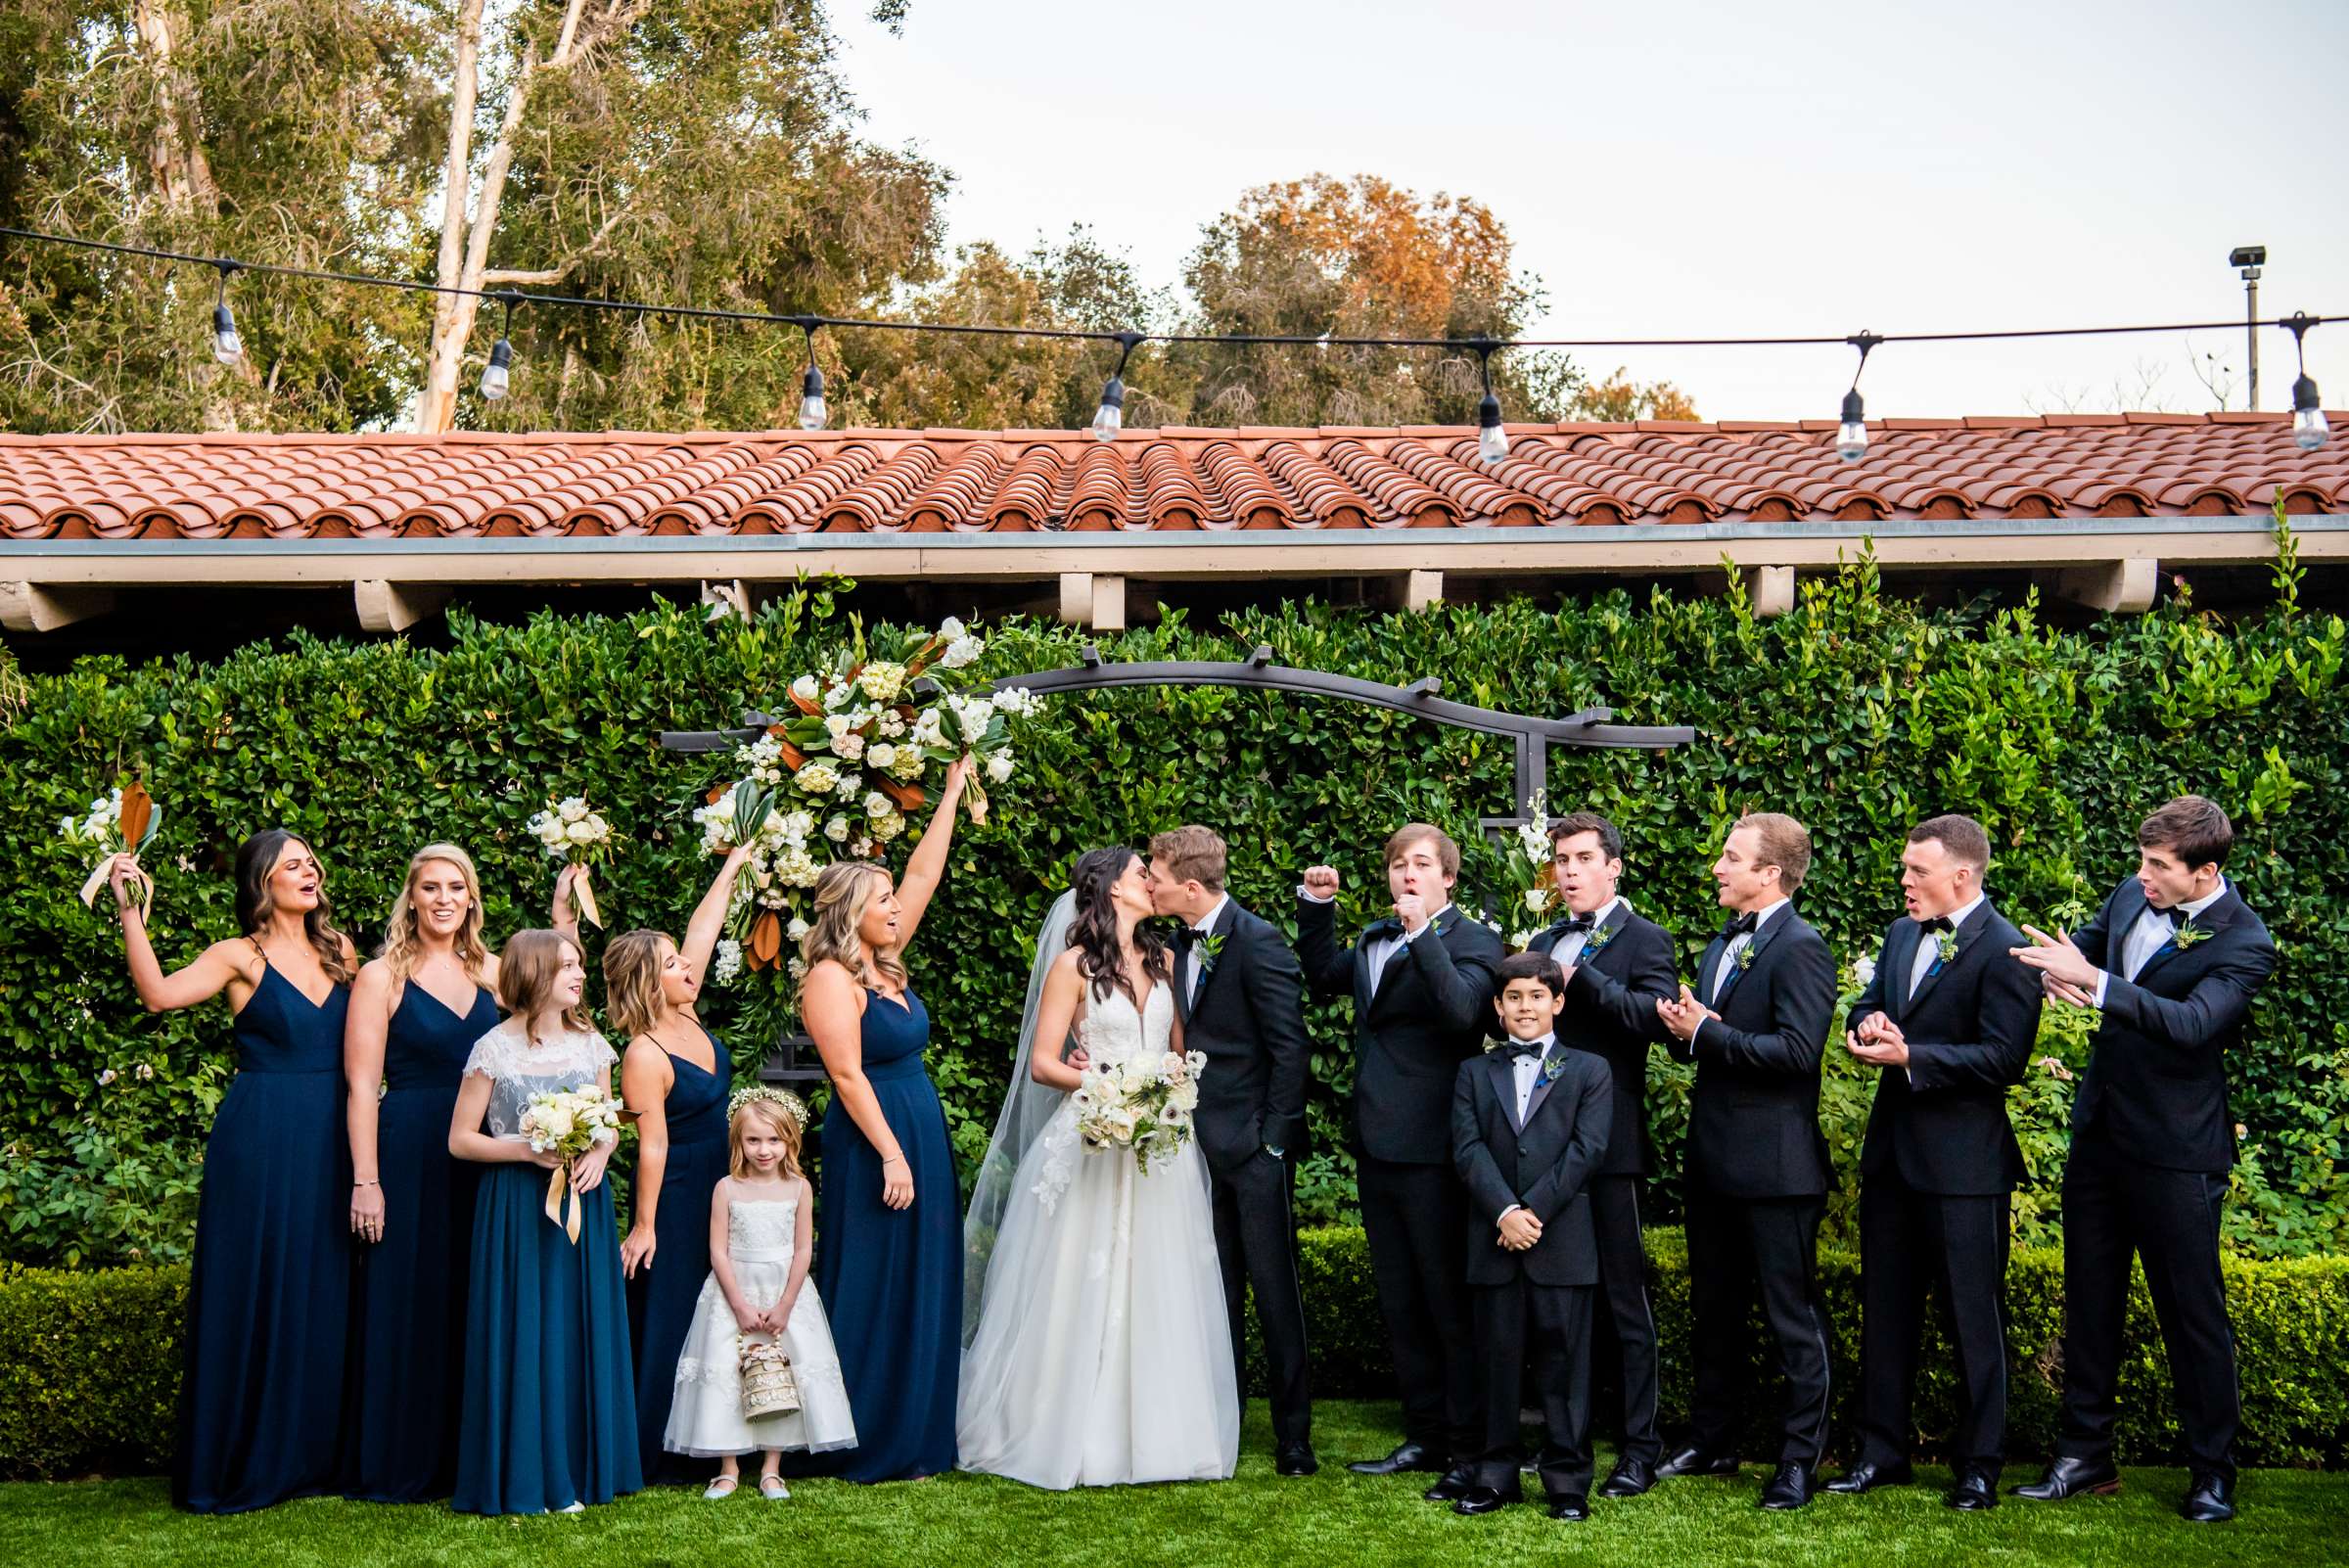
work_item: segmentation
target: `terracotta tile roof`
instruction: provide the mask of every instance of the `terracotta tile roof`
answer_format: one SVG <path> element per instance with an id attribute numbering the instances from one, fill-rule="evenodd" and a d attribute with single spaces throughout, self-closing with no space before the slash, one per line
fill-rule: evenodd
<path id="1" fill-rule="evenodd" d="M 275 537 L 806 532 L 1357 529 L 2222 515 L 2262 511 L 2280 486 L 2291 512 L 2349 512 L 2349 431 L 2314 454 L 2296 449 L 2284 415 L 2126 415 L 1884 421 L 1860 464 L 1833 455 L 1831 421 L 1512 425 L 1510 457 L 1495 471 L 1476 464 L 1473 432 L 1444 427 L 1130 431 L 1107 446 L 1069 431 L 854 430 L 824 433 L 69 437 L 0 437 L 0 538 Z"/>

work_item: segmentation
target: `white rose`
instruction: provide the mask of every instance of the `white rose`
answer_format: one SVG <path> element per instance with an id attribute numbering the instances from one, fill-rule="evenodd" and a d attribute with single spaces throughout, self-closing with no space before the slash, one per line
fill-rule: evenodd
<path id="1" fill-rule="evenodd" d="M 990 780 L 999 784 L 1009 780 L 1014 770 L 1014 759 L 1008 751 L 995 753 L 987 760 L 986 771 Z"/>
<path id="2" fill-rule="evenodd" d="M 940 624 L 937 635 L 950 642 L 962 639 L 966 634 L 965 624 L 957 617 L 948 616 Z"/>
<path id="3" fill-rule="evenodd" d="M 827 839 L 836 844 L 846 842 L 851 832 L 851 824 L 846 816 L 835 816 L 826 823 L 824 831 Z"/>
<path id="4" fill-rule="evenodd" d="M 588 806 L 582 798 L 575 796 L 562 801 L 557 808 L 562 820 L 568 823 L 576 822 L 588 816 Z"/>
<path id="5" fill-rule="evenodd" d="M 1875 976 L 1876 966 L 1873 958 L 1862 957 L 1854 962 L 1854 972 L 1857 982 L 1864 989 L 1872 983 Z"/>
<path id="6" fill-rule="evenodd" d="M 888 797 L 876 790 L 865 795 L 862 803 L 863 808 L 868 818 L 878 819 L 889 814 L 894 808 Z"/>
<path id="7" fill-rule="evenodd" d="M 870 766 L 886 771 L 893 768 L 897 761 L 898 750 L 896 746 L 883 742 L 872 745 L 865 754 L 865 760 Z"/>
<path id="8" fill-rule="evenodd" d="M 811 928 L 806 920 L 795 916 L 789 922 L 786 928 L 786 936 L 792 943 L 799 943 L 805 939 Z"/>
<path id="9" fill-rule="evenodd" d="M 952 640 L 940 656 L 939 663 L 945 669 L 962 669 L 976 662 L 984 653 L 984 644 L 979 638 L 964 636 Z"/>
<path id="10" fill-rule="evenodd" d="M 811 674 L 803 674 L 791 683 L 789 690 L 793 697 L 811 703 L 817 701 L 819 693 L 817 682 Z"/>
<path id="11" fill-rule="evenodd" d="M 1549 902 L 1546 891 L 1537 888 L 1527 890 L 1524 896 L 1524 901 L 1528 910 L 1537 914 L 1543 912 Z"/>
<path id="12" fill-rule="evenodd" d="M 583 845 L 593 842 L 597 836 L 593 827 L 588 821 L 573 821 L 566 831 L 567 838 L 573 843 Z"/>
<path id="13" fill-rule="evenodd" d="M 795 810 L 779 817 L 781 839 L 797 843 L 803 843 L 816 830 L 813 816 L 806 810 Z"/>

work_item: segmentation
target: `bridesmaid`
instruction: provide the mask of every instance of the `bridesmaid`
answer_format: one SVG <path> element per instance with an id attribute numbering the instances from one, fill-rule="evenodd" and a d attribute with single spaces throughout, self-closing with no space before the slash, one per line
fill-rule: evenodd
<path id="1" fill-rule="evenodd" d="M 704 1477 L 663 1447 L 678 1361 L 710 1266 L 711 1205 L 715 1186 L 729 1172 L 730 1061 L 695 1014 L 695 1004 L 748 851 L 734 850 L 690 917 L 682 949 L 665 933 L 641 929 L 623 934 L 607 946 L 603 961 L 609 1020 L 627 1039 L 622 1066 L 622 1100 L 636 1120 L 637 1145 L 632 1186 L 633 1221 L 621 1250 L 633 1349 L 640 1463 L 645 1480 L 701 1482 Z"/>
<path id="2" fill-rule="evenodd" d="M 460 847 L 435 843 L 417 853 L 391 914 L 381 955 L 361 969 L 352 989 L 344 1043 L 347 1134 L 353 1174 L 348 1224 L 365 1247 L 352 1304 L 351 1378 L 345 1439 L 345 1496 L 363 1500 L 409 1501 L 448 1497 L 453 1485 L 463 1368 L 463 1336 L 478 1168 L 450 1156 L 447 1133 L 468 1053 L 497 1022 L 498 958 L 483 942 L 484 915 L 476 865 Z M 555 887 L 556 928 L 576 942 L 576 928 L 564 925 L 576 867 L 566 866 Z"/>
<path id="3" fill-rule="evenodd" d="M 129 887 L 136 859 L 118 855 L 111 872 L 133 984 L 150 1012 L 190 1008 L 226 991 L 234 1013 L 239 1069 L 216 1113 L 207 1146 L 185 1326 L 185 1358 L 172 1486 L 175 1504 L 200 1513 L 239 1512 L 332 1490 L 343 1405 L 351 1253 L 341 1199 L 348 1173 L 343 1135 L 342 1036 L 355 957 L 350 941 L 333 926 L 319 863 L 306 842 L 280 828 L 249 837 L 236 854 L 237 910 L 244 937 L 214 943 L 183 969 L 164 975 Z"/>
<path id="4" fill-rule="evenodd" d="M 508 1017 L 474 1044 L 446 1135 L 452 1155 L 482 1164 L 473 1235 L 465 1333 L 466 1369 L 452 1507 L 483 1514 L 573 1512 L 640 1488 L 629 1351 L 615 1218 L 605 1171 L 615 1144 L 601 1144 L 573 1163 L 570 1185 L 582 1209 L 576 1241 L 544 1213 L 552 1155 L 532 1153 L 519 1127 L 532 1095 L 597 1086 L 609 1093 L 616 1054 L 592 1026 L 582 1002 L 585 972 L 577 944 L 553 931 L 524 931 L 509 941 L 501 965 L 499 997 Z"/>
<path id="5" fill-rule="evenodd" d="M 970 764 L 968 757 L 950 766 L 939 805 L 896 890 L 881 865 L 848 861 L 827 866 L 815 886 L 816 918 L 802 946 L 808 968 L 801 1009 L 834 1085 L 822 1135 L 818 1294 L 833 1314 L 837 1346 L 860 1446 L 845 1454 L 837 1473 L 860 1482 L 917 1478 L 954 1468 L 963 1288 L 959 1193 L 942 1105 L 924 1067 L 929 1016 L 908 984 L 902 955 L 941 880 Z"/>

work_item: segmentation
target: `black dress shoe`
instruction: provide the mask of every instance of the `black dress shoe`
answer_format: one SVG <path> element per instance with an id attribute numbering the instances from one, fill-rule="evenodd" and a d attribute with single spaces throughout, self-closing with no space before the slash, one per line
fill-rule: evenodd
<path id="1" fill-rule="evenodd" d="M 1841 1495 L 1861 1495 L 1882 1486 L 1911 1484 L 1914 1479 L 1909 1463 L 1883 1464 L 1865 1461 L 1851 1467 L 1835 1480 L 1825 1483 L 1825 1491 Z"/>
<path id="2" fill-rule="evenodd" d="M 1997 1505 L 1997 1489 L 1994 1477 L 1977 1472 L 1960 1473 L 1951 1489 L 1944 1494 L 1943 1500 L 1946 1506 L 1962 1511 L 1987 1511 Z"/>
<path id="3" fill-rule="evenodd" d="M 1425 1500 L 1437 1502 L 1454 1502 L 1466 1496 L 1475 1486 L 1469 1467 L 1456 1465 L 1447 1471 L 1422 1494 Z"/>
<path id="4" fill-rule="evenodd" d="M 1453 1502 L 1452 1511 L 1465 1517 L 1486 1514 L 1522 1499 L 1522 1490 L 1513 1486 L 1506 1489 L 1497 1489 L 1481 1485 L 1468 1488 L 1463 1496 Z"/>
<path id="5" fill-rule="evenodd" d="M 1441 1472 L 1447 1468 L 1442 1457 L 1421 1444 L 1405 1441 L 1383 1458 L 1352 1462 L 1347 1467 L 1351 1472 L 1367 1476 L 1384 1476 L 1407 1472 Z"/>
<path id="6" fill-rule="evenodd" d="M 1760 1497 L 1760 1506 L 1766 1509 L 1786 1510 L 1801 1508 L 1810 1502 L 1817 1487 L 1816 1474 L 1811 1466 L 1796 1462 L 1781 1462 L 1771 1480 L 1765 1486 Z"/>
<path id="7" fill-rule="evenodd" d="M 2059 1501 L 2084 1493 L 2110 1495 L 2121 1490 L 2121 1481 L 2117 1470 L 2109 1459 L 2093 1460 L 2058 1456 L 2050 1465 L 2041 1481 L 2010 1488 L 2010 1495 L 2036 1501 Z"/>
<path id="8" fill-rule="evenodd" d="M 1643 1495 L 1654 1486 L 1657 1476 L 1654 1466 L 1645 1459 L 1627 1457 L 1617 1461 L 1600 1487 L 1599 1496 L 1610 1499 L 1623 1499 Z"/>
<path id="9" fill-rule="evenodd" d="M 1733 1476 L 1738 1473 L 1738 1460 L 1734 1454 L 1711 1454 L 1700 1449 L 1691 1447 L 1671 1454 L 1654 1472 L 1659 1477 L 1693 1476 L 1725 1477 Z"/>
<path id="10" fill-rule="evenodd" d="M 2236 1510 L 2233 1501 L 2234 1487 L 2232 1478 L 2209 1474 L 2195 1477 L 2181 1506 L 2182 1516 L 2190 1522 L 2201 1523 L 2224 1522 L 2234 1518 Z"/>
<path id="11" fill-rule="evenodd" d="M 1282 1477 L 1305 1477 L 1316 1474 L 1319 1468 L 1316 1456 L 1311 1447 L 1303 1445 L 1279 1451 L 1276 1455 L 1275 1464 L 1276 1473 Z"/>
<path id="12" fill-rule="evenodd" d="M 1581 1495 L 1553 1495 L 1548 1499 L 1547 1515 L 1551 1520 L 1572 1521 L 1585 1521 L 1590 1516 L 1587 1499 Z"/>

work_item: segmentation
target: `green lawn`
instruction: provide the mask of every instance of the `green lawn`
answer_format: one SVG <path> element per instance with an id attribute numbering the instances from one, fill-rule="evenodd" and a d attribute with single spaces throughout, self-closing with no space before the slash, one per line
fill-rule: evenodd
<path id="1" fill-rule="evenodd" d="M 1532 1505 L 1467 1520 L 1419 1499 L 1417 1479 L 1365 1480 L 1346 1473 L 1342 1460 L 1383 1452 L 1396 1437 L 1393 1406 L 1329 1402 L 1316 1407 L 1321 1475 L 1297 1482 L 1274 1477 L 1263 1406 L 1252 1407 L 1235 1482 L 1051 1495 L 993 1479 L 963 1476 L 874 1489 L 808 1481 L 781 1505 L 745 1494 L 713 1505 L 691 1491 L 661 1489 L 570 1518 L 482 1521 L 436 1506 L 384 1506 L 316 1499 L 232 1519 L 200 1519 L 173 1512 L 161 1480 L 0 1486 L 0 1562 L 68 1565 L 282 1564 L 286 1565 L 591 1563 L 603 1568 L 664 1563 L 788 1568 L 1017 1563 L 1191 1567 L 1229 1562 L 1320 1565 L 1586 1563 L 1613 1567 L 1675 1564 L 1800 1568 L 1812 1564 L 1945 1564 L 1996 1568 L 2036 1564 L 2281 1564 L 2341 1562 L 2349 1477 L 2291 1471 L 2251 1472 L 2241 1488 L 2242 1517 L 2227 1527 L 2188 1527 L 2174 1514 L 2186 1478 L 2178 1469 L 2131 1469 L 2122 1495 L 2043 1508 L 2009 1500 L 1990 1516 L 1958 1516 L 1938 1504 L 1939 1471 L 1922 1486 L 1853 1499 L 1826 1496 L 1794 1516 L 1764 1514 L 1754 1503 L 1765 1471 L 1751 1465 L 1737 1481 L 1672 1480 L 1644 1499 L 1598 1503 L 1587 1524 L 1553 1524 Z"/>

